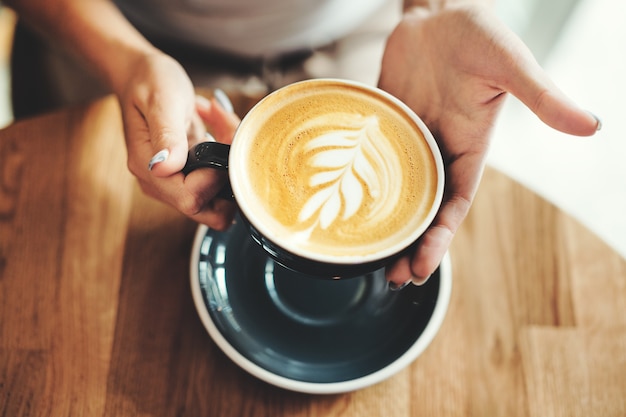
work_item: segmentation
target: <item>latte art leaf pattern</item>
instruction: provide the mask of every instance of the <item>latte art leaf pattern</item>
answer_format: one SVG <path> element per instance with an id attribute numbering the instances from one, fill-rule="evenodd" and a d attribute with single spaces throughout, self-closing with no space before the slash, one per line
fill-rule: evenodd
<path id="1" fill-rule="evenodd" d="M 396 172 L 399 165 L 396 154 L 385 150 L 390 145 L 381 130 L 376 116 L 365 117 L 358 114 L 332 114 L 333 125 L 337 126 L 338 120 L 340 128 L 317 136 L 307 143 L 303 151 L 310 156 L 306 163 L 315 170 L 308 181 L 309 187 L 319 189 L 310 196 L 300 211 L 298 218 L 299 222 L 307 222 L 312 218 L 321 229 L 326 229 L 338 219 L 348 220 L 362 209 L 367 209 L 366 220 L 381 215 L 385 206 L 392 206 L 390 199 L 397 198 L 390 190 L 399 188 L 391 186 L 390 181 L 401 178 L 400 172 Z M 320 126 L 329 125 L 329 121 L 320 120 L 331 116 L 323 115 L 309 122 L 306 126 Z"/>

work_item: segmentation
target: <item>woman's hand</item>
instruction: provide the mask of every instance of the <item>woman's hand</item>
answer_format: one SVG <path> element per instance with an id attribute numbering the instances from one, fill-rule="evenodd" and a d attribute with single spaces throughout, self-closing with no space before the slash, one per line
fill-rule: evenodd
<path id="1" fill-rule="evenodd" d="M 415 8 L 407 12 L 388 40 L 382 64 L 380 87 L 401 99 L 422 118 L 434 135 L 441 149 L 446 167 L 446 186 L 443 203 L 434 222 L 420 239 L 411 255 L 402 258 L 387 270 L 387 278 L 397 286 L 412 280 L 416 284 L 423 283 L 437 267 L 448 248 L 457 229 L 467 214 L 473 199 L 483 171 L 492 129 L 506 93 L 511 93 L 523 102 L 543 121 L 554 128 L 569 134 L 586 136 L 594 134 L 599 126 L 598 120 L 572 103 L 550 80 L 523 43 L 487 9 L 478 7 L 461 7 L 433 12 L 423 8 Z"/>
<path id="2" fill-rule="evenodd" d="M 218 142 L 231 143 L 234 132 L 239 122 L 239 117 L 225 110 L 215 99 L 209 100 L 196 96 L 191 82 L 183 68 L 169 56 L 157 52 L 141 56 L 130 66 L 132 70 L 118 92 L 122 109 L 128 156 L 128 167 L 137 178 L 145 193 L 174 207 L 194 220 L 219 230 L 225 229 L 231 224 L 235 211 L 235 203 L 213 198 L 227 180 L 226 173 L 211 169 L 198 169 L 186 177 L 180 172 L 186 162 L 188 149 L 195 144 L 205 139 L 207 125 Z"/>

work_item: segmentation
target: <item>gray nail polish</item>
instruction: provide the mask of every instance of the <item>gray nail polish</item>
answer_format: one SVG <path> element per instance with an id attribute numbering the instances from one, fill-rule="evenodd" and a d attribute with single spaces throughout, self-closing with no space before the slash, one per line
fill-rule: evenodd
<path id="1" fill-rule="evenodd" d="M 152 170 L 155 165 L 159 163 L 164 162 L 169 156 L 169 150 L 165 149 L 163 149 L 155 154 L 150 161 L 148 165 L 148 170 Z"/>
<path id="2" fill-rule="evenodd" d="M 226 112 L 234 113 L 234 108 L 231 101 L 230 100 L 224 91 L 218 88 L 216 88 L 213 93 L 214 96 L 216 100 L 224 110 L 228 111 Z"/>
<path id="3" fill-rule="evenodd" d="M 602 121 L 598 116 L 591 112 L 589 112 L 593 118 L 597 121 L 597 124 L 596 131 L 600 131 L 601 130 L 603 125 Z"/>
<path id="4" fill-rule="evenodd" d="M 410 280 L 400 284 L 398 284 L 394 282 L 390 282 L 388 283 L 388 287 L 390 291 L 399 291 L 406 287 L 407 285 L 411 283 L 411 281 Z"/>

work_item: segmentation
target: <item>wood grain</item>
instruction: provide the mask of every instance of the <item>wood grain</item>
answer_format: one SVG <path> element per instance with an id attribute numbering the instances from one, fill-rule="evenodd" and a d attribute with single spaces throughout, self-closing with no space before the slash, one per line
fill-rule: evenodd
<path id="1" fill-rule="evenodd" d="M 239 369 L 212 343 L 195 312 L 188 283 L 190 250 L 196 225 L 170 208 L 143 195 L 127 169 L 119 109 L 113 98 L 20 122 L 0 131 L 0 416 L 415 416 L 626 416 L 626 262 L 584 227 L 555 207 L 502 174 L 488 168 L 474 205 L 451 246 L 454 282 L 449 312 L 434 342 L 412 365 L 389 380 L 360 391 L 341 395 L 316 396 L 293 393 L 267 385 Z"/>

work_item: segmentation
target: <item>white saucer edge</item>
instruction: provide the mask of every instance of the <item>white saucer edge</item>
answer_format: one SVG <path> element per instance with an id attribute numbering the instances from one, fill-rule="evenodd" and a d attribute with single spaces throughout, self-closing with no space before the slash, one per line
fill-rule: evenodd
<path id="1" fill-rule="evenodd" d="M 452 269 L 449 251 L 443 258 L 439 268 L 440 282 L 439 292 L 436 305 L 430 320 L 417 341 L 402 355 L 392 363 L 377 371 L 365 376 L 346 381 L 327 383 L 317 383 L 293 380 L 270 372 L 251 361 L 235 349 L 225 338 L 213 322 L 206 307 L 200 286 L 197 266 L 200 258 L 200 247 L 209 228 L 204 225 L 199 225 L 193 242 L 190 264 L 190 275 L 192 295 L 197 312 L 205 328 L 216 345 L 236 364 L 250 374 L 270 384 L 287 390 L 310 394 L 336 394 L 354 391 L 382 382 L 409 366 L 430 344 L 438 332 L 444 320 L 449 304 L 452 288 Z"/>

